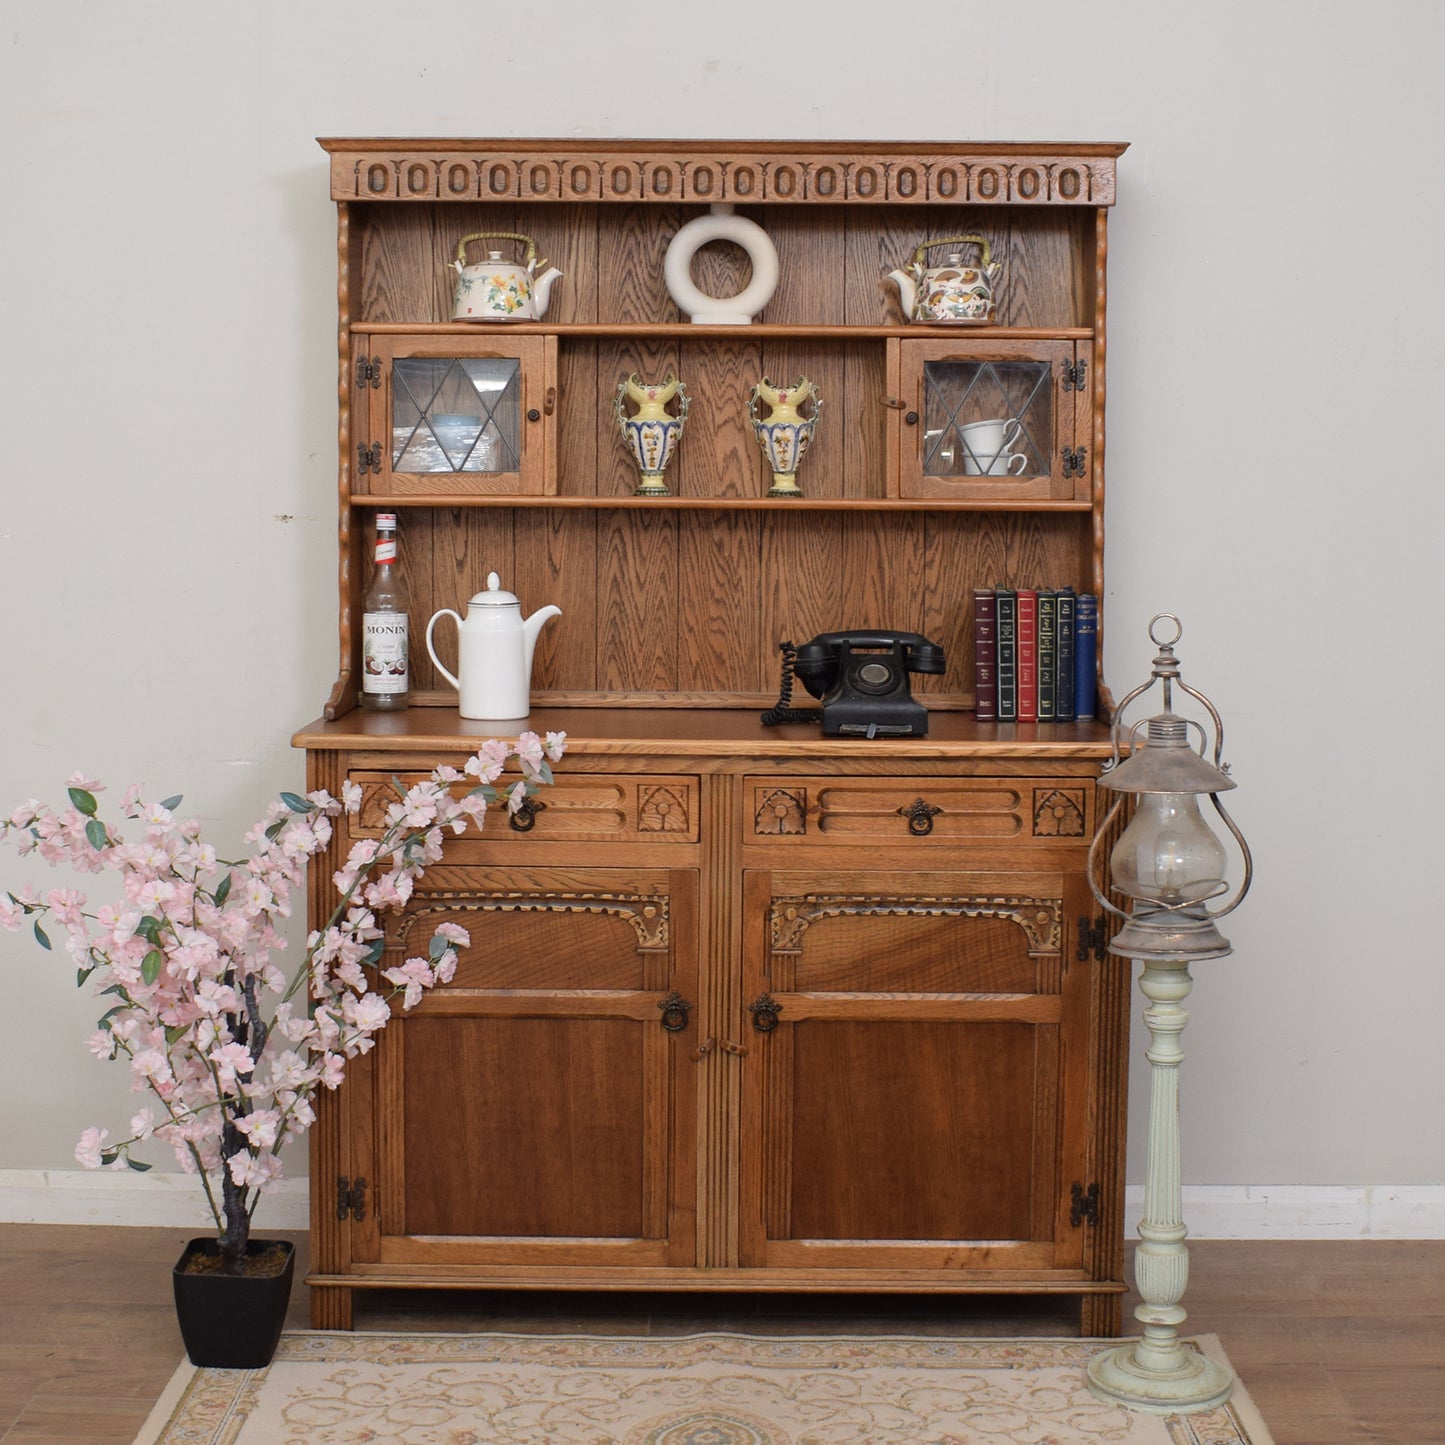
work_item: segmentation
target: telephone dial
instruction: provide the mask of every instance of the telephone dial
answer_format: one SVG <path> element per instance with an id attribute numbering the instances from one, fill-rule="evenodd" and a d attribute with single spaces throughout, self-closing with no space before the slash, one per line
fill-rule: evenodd
<path id="1" fill-rule="evenodd" d="M 928 729 L 927 710 L 911 696 L 908 673 L 941 674 L 945 668 L 943 648 L 916 633 L 860 630 L 825 633 L 798 647 L 788 641 L 779 644 L 783 660 L 779 702 L 760 717 L 765 725 L 802 721 L 821 721 L 823 734 L 830 736 L 925 736 Z M 821 701 L 821 709 L 797 709 L 790 706 L 794 678 Z"/>

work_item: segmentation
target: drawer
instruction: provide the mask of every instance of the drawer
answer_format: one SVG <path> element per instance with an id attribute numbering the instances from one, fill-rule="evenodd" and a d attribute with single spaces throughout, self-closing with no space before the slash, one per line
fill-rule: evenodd
<path id="1" fill-rule="evenodd" d="M 820 777 L 779 779 L 751 777 L 745 780 L 745 842 L 774 844 L 861 845 L 884 842 L 953 846 L 974 842 L 1007 841 L 1048 845 L 1063 840 L 1089 840 L 1094 832 L 1094 783 L 1077 777 L 1059 778 Z"/>
<path id="2" fill-rule="evenodd" d="M 482 836 L 469 827 L 466 836 L 554 841 L 624 841 L 695 844 L 698 837 L 698 778 L 686 776 L 594 775 L 566 773 L 534 795 L 530 827 L 517 827 L 524 820 L 508 818 L 503 804 L 490 807 Z M 362 806 L 350 829 L 356 837 L 378 836 L 384 830 L 386 810 L 397 798 L 393 777 L 407 788 L 427 776 L 420 771 L 393 773 L 381 770 L 355 770 L 348 776 L 362 788 Z M 463 795 L 474 785 L 470 779 L 454 786 L 456 794 Z M 503 786 L 517 781 L 510 775 L 501 780 Z"/>

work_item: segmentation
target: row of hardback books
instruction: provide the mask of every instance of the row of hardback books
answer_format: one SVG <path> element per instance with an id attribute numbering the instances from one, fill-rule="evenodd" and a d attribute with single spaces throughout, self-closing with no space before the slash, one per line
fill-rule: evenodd
<path id="1" fill-rule="evenodd" d="M 1014 722 L 1071 722 L 1095 717 L 1096 698 L 1098 598 L 1091 594 L 1076 594 L 1073 589 L 981 588 L 973 591 L 975 682 L 975 717 L 981 721 Z"/>

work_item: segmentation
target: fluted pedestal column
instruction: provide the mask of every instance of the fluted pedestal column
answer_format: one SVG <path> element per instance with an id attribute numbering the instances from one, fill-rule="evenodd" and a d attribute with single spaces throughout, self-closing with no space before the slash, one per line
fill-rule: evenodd
<path id="1" fill-rule="evenodd" d="M 1144 1216 L 1139 1225 L 1140 1243 L 1135 1254 L 1135 1280 L 1142 1301 L 1134 1313 L 1143 1326 L 1143 1336 L 1097 1356 L 1088 1364 L 1089 1387 L 1099 1398 L 1140 1410 L 1172 1415 L 1213 1408 L 1228 1399 L 1234 1384 L 1229 1369 L 1184 1346 L 1178 1331 L 1187 1314 L 1180 1304 L 1188 1281 L 1187 1231 L 1182 1219 L 1179 1101 L 1180 1038 L 1189 1017 L 1182 1004 L 1193 986 L 1186 960 L 1146 960 L 1140 986 L 1148 1001 L 1143 1016 L 1150 1035 L 1151 1086 Z"/>

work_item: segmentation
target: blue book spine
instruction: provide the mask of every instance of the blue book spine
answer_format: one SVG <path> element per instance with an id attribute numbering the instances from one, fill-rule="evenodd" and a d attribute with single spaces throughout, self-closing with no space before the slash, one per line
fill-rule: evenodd
<path id="1" fill-rule="evenodd" d="M 1098 598 L 1090 594 L 1081 594 L 1076 598 L 1075 611 L 1075 706 L 1077 719 L 1091 719 L 1095 716 L 1096 703 Z"/>
<path id="2" fill-rule="evenodd" d="M 998 722 L 1012 722 L 1017 720 L 1018 651 L 1017 644 L 1017 593 L 1011 589 L 995 589 L 995 598 L 997 617 L 997 707 L 996 711 Z"/>
<path id="3" fill-rule="evenodd" d="M 1073 722 L 1076 716 L 1075 691 L 1075 595 L 1072 588 L 1059 589 L 1056 595 L 1057 611 L 1057 654 L 1055 708 L 1056 721 Z"/>

